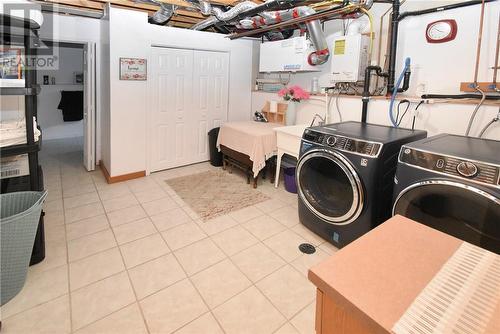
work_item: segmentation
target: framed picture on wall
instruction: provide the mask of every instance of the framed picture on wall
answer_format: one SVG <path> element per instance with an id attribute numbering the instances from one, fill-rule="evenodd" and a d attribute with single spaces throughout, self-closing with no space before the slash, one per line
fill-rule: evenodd
<path id="1" fill-rule="evenodd" d="M 147 80 L 147 60 L 139 58 L 120 58 L 120 80 L 128 80 L 143 81 Z"/>

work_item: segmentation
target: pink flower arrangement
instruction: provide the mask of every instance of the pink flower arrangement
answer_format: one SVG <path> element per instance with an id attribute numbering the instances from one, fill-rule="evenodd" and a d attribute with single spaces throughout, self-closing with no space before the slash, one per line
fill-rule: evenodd
<path id="1" fill-rule="evenodd" d="M 306 100 L 310 98 L 310 94 L 299 86 L 295 85 L 296 86 L 292 86 L 289 88 L 285 87 L 278 92 L 278 95 L 284 99 L 286 101 L 300 102 L 302 100 Z"/>

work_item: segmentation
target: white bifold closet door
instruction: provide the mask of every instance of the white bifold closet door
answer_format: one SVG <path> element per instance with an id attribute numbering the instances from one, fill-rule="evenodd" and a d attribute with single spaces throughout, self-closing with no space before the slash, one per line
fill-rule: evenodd
<path id="1" fill-rule="evenodd" d="M 148 131 L 151 131 L 150 154 L 150 171 L 156 171 L 209 160 L 207 132 L 214 127 L 218 127 L 227 119 L 229 67 L 229 54 L 224 52 L 163 48 L 154 47 L 152 53 L 151 90 L 151 114 Z"/>

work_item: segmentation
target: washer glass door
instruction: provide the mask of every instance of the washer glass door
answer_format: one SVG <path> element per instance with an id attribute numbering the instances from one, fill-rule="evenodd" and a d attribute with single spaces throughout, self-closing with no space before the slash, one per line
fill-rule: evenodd
<path id="1" fill-rule="evenodd" d="M 302 157 L 298 163 L 297 174 L 298 192 L 305 205 L 316 215 L 330 223 L 340 225 L 348 224 L 358 217 L 362 209 L 362 189 L 360 180 L 356 172 L 349 162 L 343 157 L 337 153 L 325 150 L 313 150 Z"/>
<path id="2" fill-rule="evenodd" d="M 448 234 L 496 253 L 500 255 L 500 199 L 488 193 L 474 187 L 455 182 L 446 181 L 427 181 L 410 186 L 399 195 L 394 206 L 393 213 L 402 215 Z"/>

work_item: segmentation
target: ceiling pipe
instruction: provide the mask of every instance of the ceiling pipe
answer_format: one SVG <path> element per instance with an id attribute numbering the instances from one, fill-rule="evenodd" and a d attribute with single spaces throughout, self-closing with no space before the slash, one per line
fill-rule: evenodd
<path id="1" fill-rule="evenodd" d="M 255 7 L 242 12 L 233 17 L 229 20 L 226 20 L 226 23 L 231 23 L 238 22 L 243 19 L 249 18 L 257 15 L 261 15 L 261 13 L 269 11 L 277 11 L 289 9 L 292 9 L 306 2 L 307 1 L 301 0 L 269 0 L 264 3 L 260 5 L 255 6 Z"/>
<path id="2" fill-rule="evenodd" d="M 247 1 L 237 4 L 229 10 L 224 12 L 220 8 L 212 7 L 212 14 L 214 15 L 204 20 L 199 22 L 191 27 L 192 30 L 203 30 L 220 22 L 226 22 L 232 19 L 242 13 L 258 6 L 255 2 Z"/>
<path id="3" fill-rule="evenodd" d="M 153 14 L 150 18 L 150 22 L 156 24 L 164 25 L 165 24 L 170 20 L 173 15 L 175 11 L 175 6 L 167 4 L 162 3 L 159 10 Z"/>
<path id="4" fill-rule="evenodd" d="M 164 3 L 160 1 L 156 0 L 134 0 L 134 2 L 139 3 L 153 4 L 159 6 L 159 10 L 154 13 L 150 18 L 149 16 L 149 22 L 154 24 L 163 25 L 167 23 L 171 18 L 175 12 L 177 8 L 175 5 Z"/>
<path id="5" fill-rule="evenodd" d="M 231 20 L 245 12 L 246 12 L 259 6 L 255 3 L 250 1 L 244 1 L 246 2 L 239 3 L 230 9 L 226 11 L 224 11 L 220 8 L 214 7 L 212 11 L 213 15 L 220 21 L 225 23 L 229 23 Z"/>
<path id="6" fill-rule="evenodd" d="M 306 6 L 299 7 L 296 7 L 291 10 L 284 10 L 272 12 L 263 12 L 259 15 L 247 20 L 242 20 L 238 26 L 236 27 L 244 29 L 255 29 L 260 27 L 278 23 L 305 16 L 315 14 L 315 10 Z M 327 43 L 321 27 L 321 24 L 319 20 L 314 20 L 306 22 L 306 27 L 311 41 L 314 46 L 316 51 L 311 53 L 308 57 L 309 64 L 313 66 L 324 64 L 328 61 L 330 55 Z"/>
<path id="7" fill-rule="evenodd" d="M 212 16 L 195 24 L 191 27 L 192 30 L 196 30 L 199 31 L 204 30 L 214 25 L 220 21 L 214 16 Z"/>
<path id="8" fill-rule="evenodd" d="M 268 26 L 263 26 L 257 29 L 233 33 L 227 37 L 232 40 L 246 37 L 259 36 L 269 31 L 282 29 L 296 26 L 307 22 L 313 20 L 329 20 L 345 18 L 345 16 L 355 11 L 361 7 L 357 6 L 345 6 L 342 5 L 338 6 L 319 11 L 315 14 L 297 18 Z"/>
<path id="9" fill-rule="evenodd" d="M 212 8 L 213 16 L 193 26 L 192 29 L 197 30 L 202 30 L 217 23 L 219 21 L 227 24 L 233 22 L 239 18 L 242 18 L 236 26 L 237 28 L 246 29 L 253 29 L 297 18 L 315 14 L 315 10 L 307 6 L 293 7 L 299 1 L 293 0 L 270 0 L 261 5 L 257 5 L 249 1 L 238 4 L 230 10 L 223 12 L 218 8 Z M 306 25 L 311 41 L 315 49 L 308 57 L 309 64 L 313 66 L 324 64 L 328 61 L 330 54 L 326 40 L 322 30 L 320 20 L 306 21 Z M 288 9 L 273 11 L 266 11 L 267 9 L 276 8 L 281 8 L 282 6 L 287 7 L 293 6 L 292 9 Z M 249 15 L 255 15 L 253 18 Z"/>
<path id="10" fill-rule="evenodd" d="M 187 2 L 191 4 L 195 7 L 200 10 L 201 14 L 205 16 L 211 15 L 212 11 L 212 8 L 211 3 L 205 0 L 186 0 Z"/>
<path id="11" fill-rule="evenodd" d="M 260 14 L 266 11 L 291 9 L 306 1 L 302 0 L 270 0 L 262 4 L 258 5 L 252 1 L 245 1 L 237 4 L 229 10 L 225 11 L 217 7 L 212 7 L 212 16 L 194 25 L 191 29 L 196 30 L 203 30 L 215 24 L 230 25 L 235 25 L 240 21 Z M 191 0 L 194 1 L 198 0 Z"/>
<path id="12" fill-rule="evenodd" d="M 321 24 L 319 20 L 315 20 L 306 23 L 307 31 L 308 29 L 309 36 L 316 50 L 308 55 L 308 63 L 313 66 L 324 64 L 329 60 L 330 54 L 326 40 L 326 39 L 322 30 Z"/>

